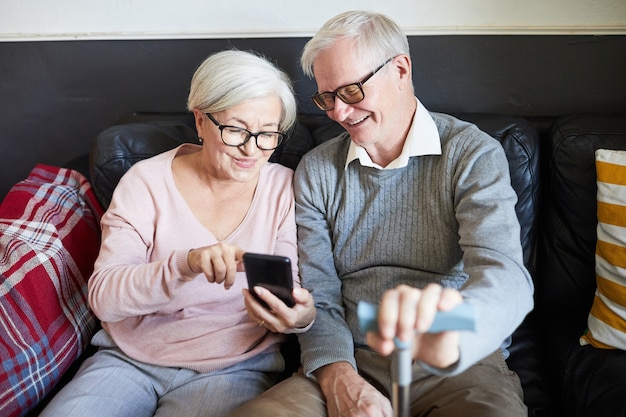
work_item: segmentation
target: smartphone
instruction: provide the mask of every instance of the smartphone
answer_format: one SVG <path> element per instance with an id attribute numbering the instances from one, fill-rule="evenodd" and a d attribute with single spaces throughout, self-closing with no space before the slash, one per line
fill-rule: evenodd
<path id="1" fill-rule="evenodd" d="M 261 304 L 268 308 L 267 304 L 257 295 L 253 289 L 254 286 L 260 286 L 266 288 L 285 303 L 288 307 L 292 307 L 295 303 L 292 295 L 293 285 L 291 262 L 289 258 L 284 256 L 263 254 L 246 252 L 243 256 L 243 260 L 250 292 Z"/>

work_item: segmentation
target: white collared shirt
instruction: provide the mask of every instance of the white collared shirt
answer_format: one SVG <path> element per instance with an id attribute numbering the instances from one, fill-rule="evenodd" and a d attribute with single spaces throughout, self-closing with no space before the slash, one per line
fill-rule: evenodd
<path id="1" fill-rule="evenodd" d="M 412 124 L 405 141 L 401 154 L 384 168 L 373 162 L 365 149 L 351 141 L 346 161 L 345 170 L 353 160 L 358 159 L 362 166 L 373 167 L 379 169 L 392 169 L 404 167 L 408 165 L 409 158 L 413 156 L 432 155 L 441 155 L 441 144 L 438 130 L 434 121 L 427 110 L 416 97 L 417 105 Z"/>

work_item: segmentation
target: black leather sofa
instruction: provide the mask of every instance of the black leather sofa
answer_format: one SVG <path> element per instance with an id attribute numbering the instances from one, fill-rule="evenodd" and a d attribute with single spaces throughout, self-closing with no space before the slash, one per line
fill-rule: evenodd
<path id="1" fill-rule="evenodd" d="M 598 350 L 579 347 L 578 339 L 584 330 L 595 287 L 594 256 L 596 216 L 595 179 L 593 152 L 596 148 L 626 149 L 626 115 L 573 115 L 561 117 L 531 118 L 489 114 L 457 114 L 459 118 L 475 123 L 501 143 L 509 161 L 512 184 L 519 198 L 516 210 L 520 221 L 524 260 L 535 281 L 535 308 L 513 335 L 509 365 L 521 377 L 530 416 L 624 416 L 624 409 L 618 410 L 616 404 L 620 402 L 624 408 L 626 388 L 626 352 Z M 102 132 L 95 140 L 90 155 L 68 163 L 68 167 L 78 170 L 88 177 L 102 206 L 107 207 L 112 192 L 120 177 L 133 163 L 180 144 L 197 140 L 191 114 L 143 114 L 137 113 L 122 118 L 118 124 Z M 342 128 L 322 115 L 301 115 L 288 141 L 272 155 L 272 161 L 294 168 L 304 152 L 338 134 Z M 292 339 L 284 348 L 291 370 L 298 364 L 297 346 Z"/>
<path id="2" fill-rule="evenodd" d="M 171 148 L 183 142 L 193 142 L 197 141 L 192 115 L 133 114 L 123 118 L 119 124 L 102 132 L 95 141 L 90 156 L 89 173 L 95 192 L 103 206 L 107 207 L 112 192 L 120 177 L 136 161 Z M 526 266 L 536 277 L 536 249 L 540 195 L 540 140 L 538 128 L 525 118 L 509 116 L 482 114 L 459 114 L 458 117 L 476 124 L 502 144 L 510 164 L 511 180 L 519 198 L 516 208 L 521 225 L 521 238 Z M 515 334 L 509 362 L 522 378 L 531 415 L 550 415 L 552 396 L 543 374 L 544 367 L 541 362 L 539 334 L 537 330 L 535 318 L 532 314 Z M 290 140 L 274 152 L 270 160 L 294 168 L 306 151 L 334 137 L 344 130 L 340 126 L 324 116 L 308 116 L 302 115 L 290 136 Z M 297 345 L 292 341 L 284 350 L 292 366 L 297 366 Z"/>

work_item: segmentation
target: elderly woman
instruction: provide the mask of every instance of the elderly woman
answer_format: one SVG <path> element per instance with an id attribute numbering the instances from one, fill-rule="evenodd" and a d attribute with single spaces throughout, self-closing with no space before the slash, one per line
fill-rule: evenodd
<path id="1" fill-rule="evenodd" d="M 304 331 L 314 321 L 315 311 L 310 293 L 296 285 L 292 293 L 296 303 L 291 309 L 264 288 L 248 289 L 241 262 L 244 251 L 283 255 L 292 259 L 294 277 L 298 277 L 296 237 L 291 169 L 267 161 L 295 121 L 296 104 L 288 77 L 265 59 L 253 53 L 233 50 L 217 53 L 207 58 L 193 75 L 187 108 L 194 113 L 200 144 L 187 144 L 134 165 L 117 185 L 110 207 L 102 219 L 102 245 L 89 286 L 89 302 L 104 327 L 91 341 L 101 349 L 85 362 L 76 376 L 54 399 L 41 416 L 221 416 L 272 386 L 285 365 L 278 348 L 286 333 Z M 266 309 L 250 295 L 252 290 L 270 307 Z"/>

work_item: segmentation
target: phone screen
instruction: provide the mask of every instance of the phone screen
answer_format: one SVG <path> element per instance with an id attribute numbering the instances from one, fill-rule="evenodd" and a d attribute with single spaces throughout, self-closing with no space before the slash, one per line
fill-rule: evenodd
<path id="1" fill-rule="evenodd" d="M 284 256 L 253 253 L 248 252 L 243 255 L 243 259 L 250 292 L 261 304 L 267 307 L 267 304 L 259 298 L 252 288 L 255 286 L 260 286 L 266 288 L 283 301 L 288 307 L 292 307 L 295 303 L 292 296 L 293 282 L 291 263 L 290 259 Z"/>

